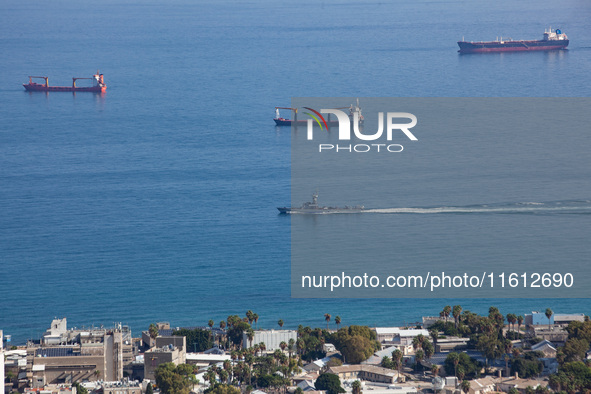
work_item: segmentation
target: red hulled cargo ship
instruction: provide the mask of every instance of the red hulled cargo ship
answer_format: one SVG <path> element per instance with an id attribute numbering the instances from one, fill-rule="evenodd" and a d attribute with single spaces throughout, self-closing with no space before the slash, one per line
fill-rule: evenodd
<path id="1" fill-rule="evenodd" d="M 83 78 L 77 77 L 73 78 L 72 86 L 49 86 L 48 81 L 48 77 L 42 76 L 29 76 L 29 84 L 23 84 L 24 88 L 28 91 L 51 92 L 87 92 L 102 93 L 106 92 L 107 85 L 104 82 L 104 76 L 98 72 L 90 78 Z M 93 80 L 93 85 L 80 87 L 76 86 L 76 81 L 81 79 L 88 80 Z M 33 78 L 37 78 L 44 79 L 45 83 L 39 83 L 33 82 Z"/>
<path id="2" fill-rule="evenodd" d="M 562 33 L 560 29 L 550 29 L 544 32 L 543 40 L 512 40 L 511 38 L 485 42 L 483 41 L 475 42 L 477 41 L 458 41 L 459 53 L 475 53 L 498 52 L 531 51 L 544 51 L 566 49 L 569 43 L 567 35 Z"/>

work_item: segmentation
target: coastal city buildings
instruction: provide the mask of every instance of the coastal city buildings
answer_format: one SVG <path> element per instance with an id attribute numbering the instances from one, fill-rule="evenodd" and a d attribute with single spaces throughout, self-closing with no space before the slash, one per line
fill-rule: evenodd
<path id="1" fill-rule="evenodd" d="M 120 381 L 123 377 L 123 364 L 131 361 L 132 355 L 132 343 L 131 332 L 128 327 L 118 325 L 112 328 L 96 327 L 85 329 L 67 328 L 67 319 L 53 319 L 51 324 L 39 342 L 29 341 L 26 348 L 26 367 L 25 376 L 33 388 L 51 384 L 69 383 L 90 380 Z"/>
<path id="2" fill-rule="evenodd" d="M 155 380 L 154 372 L 159 365 L 165 363 L 172 363 L 177 365 L 186 363 L 186 354 L 185 349 L 186 345 L 185 341 L 185 337 L 178 337 L 182 343 L 179 347 L 172 344 L 165 344 L 160 347 L 158 345 L 151 348 L 144 353 L 144 378 L 152 381 Z"/>
<path id="3" fill-rule="evenodd" d="M 195 378 L 194 392 L 201 392 L 214 383 L 228 382 L 234 379 L 253 379 L 248 383 L 259 388 L 253 392 L 260 394 L 272 391 L 271 379 L 280 379 L 290 393 L 297 387 L 309 393 L 320 393 L 315 386 L 316 380 L 325 373 L 336 375 L 348 394 L 353 390 L 353 382 L 360 381 L 363 388 L 376 394 L 402 394 L 427 393 L 435 390 L 440 393 L 457 394 L 461 383 L 463 392 L 476 394 L 498 392 L 531 393 L 531 389 L 547 387 L 561 365 L 557 359 L 573 328 L 591 330 L 588 320 L 583 314 L 555 315 L 555 319 L 544 323 L 540 313 L 532 312 L 521 327 L 505 324 L 498 314 L 495 338 L 499 335 L 504 336 L 501 356 L 491 357 L 467 335 L 463 336 L 453 323 L 440 319 L 431 324 L 432 330 L 402 327 L 351 327 L 335 335 L 335 331 L 305 328 L 297 330 L 244 330 L 242 340 L 232 340 L 225 330 L 211 327 L 171 328 L 169 323 L 160 323 L 143 332 L 140 338 L 133 338 L 128 327 L 118 324 L 113 327 L 68 328 L 66 318 L 54 319 L 39 339 L 8 349 L 0 330 L 0 378 L 6 377 L 6 392 L 46 394 L 76 393 L 76 384 L 82 384 L 90 394 L 143 394 L 149 384 L 156 386 L 157 367 L 167 363 L 174 365 L 188 364 Z M 339 342 L 356 335 L 366 335 L 372 345 L 370 352 L 348 364 L 350 346 L 362 348 L 363 341 Z M 454 376 L 455 368 L 449 369 L 449 356 L 454 353 L 476 368 L 470 374 Z M 526 369 L 512 371 L 510 364 L 519 360 L 535 360 L 535 374 Z M 194 348 L 198 345 L 205 351 L 192 352 L 181 332 L 193 335 Z M 462 333 L 480 329 L 465 320 Z M 580 355 L 567 357 L 591 358 L 591 352 L 585 347 Z M 491 318 L 471 315 L 474 321 L 491 322 Z M 250 346 L 265 344 L 266 352 L 254 351 Z M 261 368 L 272 368 L 273 374 L 265 375 Z M 318 358 L 299 359 L 306 353 Z M 393 363 L 394 355 L 398 352 L 399 365 Z M 294 346 L 288 351 L 287 342 Z"/>

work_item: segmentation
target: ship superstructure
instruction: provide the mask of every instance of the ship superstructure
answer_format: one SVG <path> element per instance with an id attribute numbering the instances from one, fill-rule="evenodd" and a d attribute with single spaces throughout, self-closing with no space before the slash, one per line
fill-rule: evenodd
<path id="1" fill-rule="evenodd" d="M 318 203 L 318 192 L 316 191 L 312 196 L 312 201 L 303 203 L 300 207 L 279 207 L 277 208 L 281 214 L 314 214 L 337 213 L 357 213 L 361 212 L 365 210 L 364 206 L 357 205 L 357 206 L 332 207 L 328 206 L 320 206 Z"/>

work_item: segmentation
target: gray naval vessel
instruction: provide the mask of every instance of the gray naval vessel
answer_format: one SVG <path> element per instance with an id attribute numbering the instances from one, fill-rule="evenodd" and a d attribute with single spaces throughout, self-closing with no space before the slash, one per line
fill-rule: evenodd
<path id="1" fill-rule="evenodd" d="M 312 196 L 312 202 L 307 202 L 303 203 L 301 207 L 278 207 L 280 214 L 315 214 L 338 213 L 357 213 L 361 212 L 365 210 L 364 206 L 352 206 L 336 207 L 318 206 L 318 192 L 315 192 Z"/>

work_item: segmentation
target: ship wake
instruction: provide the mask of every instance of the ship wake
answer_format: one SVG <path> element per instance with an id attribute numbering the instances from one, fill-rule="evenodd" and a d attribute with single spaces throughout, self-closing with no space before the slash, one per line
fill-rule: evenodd
<path id="1" fill-rule="evenodd" d="M 591 214 L 591 200 L 580 200 L 570 201 L 536 202 L 526 202 L 457 206 L 423 207 L 417 207 L 379 208 L 365 209 L 363 213 L 392 214 Z"/>

